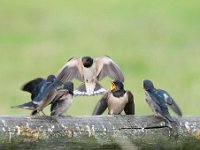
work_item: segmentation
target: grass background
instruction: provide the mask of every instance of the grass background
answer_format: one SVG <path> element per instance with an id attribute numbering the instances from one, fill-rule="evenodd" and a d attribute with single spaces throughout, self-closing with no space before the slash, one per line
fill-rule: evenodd
<path id="1" fill-rule="evenodd" d="M 73 56 L 83 56 L 88 55 L 94 57 L 104 54 L 108 55 L 119 65 L 125 76 L 125 88 L 131 90 L 135 96 L 136 112 L 137 115 L 148 115 L 152 113 L 145 101 L 142 86 L 142 79 L 151 79 L 154 83 L 156 87 L 163 88 L 169 92 L 180 106 L 184 115 L 199 115 L 200 95 L 200 72 L 199 68 L 200 60 L 200 2 L 195 0 L 179 0 L 175 1 L 169 0 L 160 1 L 138 0 L 111 0 L 107 1 L 103 0 L 69 1 L 61 0 L 53 1 L 45 0 L 41 1 L 37 0 L 31 1 L 23 0 L 19 1 L 11 0 L 0 0 L 0 61 L 0 115 L 30 114 L 28 110 L 11 109 L 10 106 L 25 103 L 31 98 L 28 93 L 20 91 L 21 86 L 26 82 L 36 77 L 46 77 L 48 74 L 55 73 L 64 65 L 67 60 Z M 71 115 L 90 115 L 94 107 L 100 96 L 93 97 L 75 97 L 73 105 L 66 114 Z M 109 79 L 107 78 L 101 82 L 105 87 L 109 88 Z M 48 107 L 44 111 L 49 112 Z M 75 84 L 77 87 L 78 83 L 76 80 Z"/>

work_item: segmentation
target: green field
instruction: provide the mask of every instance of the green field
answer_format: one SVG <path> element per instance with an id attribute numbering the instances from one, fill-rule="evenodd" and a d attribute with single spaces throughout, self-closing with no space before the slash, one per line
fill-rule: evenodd
<path id="1" fill-rule="evenodd" d="M 18 1 L 12 0 L 0 0 L 0 7 L 0 99 L 1 103 L 0 108 L 0 115 L 30 114 L 29 110 L 11 109 L 10 106 L 24 103 L 30 100 L 30 95 L 20 90 L 21 86 L 26 82 L 36 77 L 45 77 L 51 73 L 55 73 L 64 65 L 67 60 L 73 56 L 81 56 L 88 55 L 94 57 L 105 54 L 110 56 L 119 65 L 125 76 L 125 88 L 131 90 L 135 96 L 136 112 L 137 115 L 150 115 L 152 113 L 145 101 L 142 86 L 142 79 L 152 79 L 157 87 L 166 89 L 174 98 L 180 106 L 184 115 L 199 115 L 200 95 L 200 69 L 199 71 L 200 60 L 200 1 L 191 0 L 175 1 L 160 0 L 151 1 L 147 0 L 139 1 L 126 0 L 122 1 L 114 0 L 104 1 L 106 0 L 68 1 L 60 0 L 56 1 L 42 0 L 29 1 L 25 0 Z M 90 115 L 94 107 L 100 96 L 93 97 L 75 97 L 73 105 L 65 115 Z M 109 88 L 109 79 L 107 78 L 101 82 L 107 88 Z M 76 81 L 75 83 L 76 87 L 80 83 Z M 49 110 L 45 109 L 48 115 Z"/>

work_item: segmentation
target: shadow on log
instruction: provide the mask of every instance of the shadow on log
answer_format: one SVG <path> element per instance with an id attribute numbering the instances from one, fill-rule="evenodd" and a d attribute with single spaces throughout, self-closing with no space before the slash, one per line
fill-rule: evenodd
<path id="1" fill-rule="evenodd" d="M 0 116 L 0 149 L 28 149 L 32 150 L 39 149 L 105 149 L 146 149 L 200 149 L 200 117 L 191 117 L 175 118 L 180 121 L 180 126 L 173 125 L 172 129 L 165 126 L 165 122 L 163 120 L 150 116 L 133 116 L 118 115 L 114 116 L 95 116 L 73 117 L 61 117 L 57 118 L 46 116 L 39 116 L 35 117 L 31 116 Z"/>

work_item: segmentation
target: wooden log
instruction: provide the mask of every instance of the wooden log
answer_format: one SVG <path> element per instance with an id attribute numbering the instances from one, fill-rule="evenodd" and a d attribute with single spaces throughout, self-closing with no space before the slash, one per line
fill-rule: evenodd
<path id="1" fill-rule="evenodd" d="M 114 116 L 95 116 L 73 117 L 58 117 L 58 118 L 46 116 L 0 116 L 0 149 L 50 149 L 126 149 L 188 149 L 186 148 L 195 149 L 200 149 L 200 117 L 191 117 L 175 118 L 180 122 L 180 126 L 172 125 L 172 129 L 166 126 L 164 120 L 151 116 L 145 116 L 118 115 Z"/>

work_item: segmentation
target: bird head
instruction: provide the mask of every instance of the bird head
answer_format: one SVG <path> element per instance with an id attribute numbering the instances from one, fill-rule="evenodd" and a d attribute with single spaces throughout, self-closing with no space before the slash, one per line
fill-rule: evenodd
<path id="1" fill-rule="evenodd" d="M 72 82 L 68 81 L 69 82 L 65 82 L 63 88 L 64 89 L 66 89 L 73 94 L 74 86 L 74 84 Z"/>
<path id="2" fill-rule="evenodd" d="M 56 78 L 55 75 L 49 75 L 47 78 L 47 82 L 54 82 Z"/>
<path id="3" fill-rule="evenodd" d="M 93 62 L 93 59 L 91 57 L 87 56 L 83 57 L 82 58 L 82 62 L 84 67 L 88 68 L 92 66 Z"/>
<path id="4" fill-rule="evenodd" d="M 143 80 L 143 88 L 147 91 L 153 91 L 155 89 L 153 84 L 152 81 L 148 80 Z"/>
<path id="5" fill-rule="evenodd" d="M 115 80 L 111 82 L 111 91 L 117 91 L 124 90 L 124 86 L 122 82 L 118 80 Z"/>

